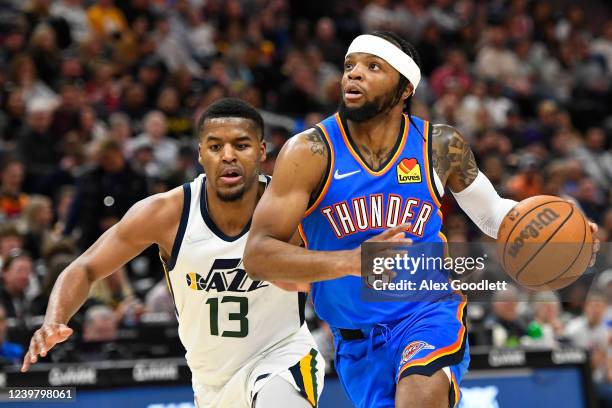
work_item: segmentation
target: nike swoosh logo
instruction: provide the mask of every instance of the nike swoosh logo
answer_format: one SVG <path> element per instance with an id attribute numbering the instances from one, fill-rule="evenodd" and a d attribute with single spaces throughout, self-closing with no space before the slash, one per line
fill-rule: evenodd
<path id="1" fill-rule="evenodd" d="M 340 180 L 358 173 L 362 170 L 358 170 L 347 173 L 341 174 L 338 171 L 338 169 L 336 169 L 335 174 L 334 172 L 333 178 L 337 180 Z"/>

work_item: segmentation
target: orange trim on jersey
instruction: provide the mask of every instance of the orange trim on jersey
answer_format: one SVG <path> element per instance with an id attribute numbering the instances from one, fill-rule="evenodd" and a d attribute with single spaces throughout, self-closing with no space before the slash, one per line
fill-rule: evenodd
<path id="1" fill-rule="evenodd" d="M 452 388 L 455 396 L 453 408 L 457 407 L 459 402 L 461 393 L 456 379 L 454 374 L 453 374 L 451 370 L 451 376 Z"/>
<path id="2" fill-rule="evenodd" d="M 444 254 L 445 258 L 449 257 L 450 255 L 448 244 L 448 240 L 444 233 L 443 234 L 440 230 L 438 233 L 438 237 L 444 242 Z"/>
<path id="3" fill-rule="evenodd" d="M 307 240 L 305 232 L 304 232 L 302 224 L 300 223 L 298 226 L 298 233 L 304 244 L 306 249 L 308 248 L 308 240 Z"/>
<path id="4" fill-rule="evenodd" d="M 456 317 L 460 324 L 460 329 L 459 329 L 456 341 L 450 345 L 442 348 L 426 356 L 416 360 L 408 362 L 400 369 L 399 374 L 400 379 L 403 371 L 412 366 L 425 366 L 437 359 L 444 356 L 452 354 L 460 350 L 462 346 L 466 328 L 463 323 L 463 316 L 467 300 L 462 294 L 463 301 L 459 304 Z"/>
<path id="5" fill-rule="evenodd" d="M 318 206 L 326 194 L 329 188 L 333 174 L 334 164 L 334 153 L 333 146 L 330 139 L 325 127 L 321 124 L 316 125 L 322 132 L 327 141 L 329 148 L 330 159 L 329 168 L 325 184 L 314 203 L 305 211 L 304 217 L 310 215 Z"/>
<path id="6" fill-rule="evenodd" d="M 342 135 L 344 143 L 351 154 L 360 165 L 369 173 L 374 176 L 381 176 L 391 169 L 404 149 L 410 125 L 405 115 L 403 115 L 404 125 L 404 131 L 402 135 L 402 140 L 398 148 L 385 167 L 378 171 L 372 171 L 368 166 L 361 158 L 353 148 L 348 138 L 338 113 L 336 113 L 335 118 Z"/>
<path id="7" fill-rule="evenodd" d="M 429 122 L 424 120 L 424 133 L 425 139 L 423 145 L 423 156 L 425 164 L 425 170 L 428 189 L 433 200 L 438 208 L 441 208 L 441 204 L 437 197 L 435 193 L 435 186 L 431 184 L 433 184 L 435 180 L 430 180 L 430 174 L 431 174 L 429 166 L 430 166 L 428 153 L 429 154 L 428 148 L 429 140 Z"/>

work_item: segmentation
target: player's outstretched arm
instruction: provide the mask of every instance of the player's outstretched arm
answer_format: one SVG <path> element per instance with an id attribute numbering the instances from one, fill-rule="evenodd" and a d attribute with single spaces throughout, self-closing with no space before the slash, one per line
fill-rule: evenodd
<path id="1" fill-rule="evenodd" d="M 86 300 L 93 282 L 104 278 L 112 273 L 139 254 L 150 245 L 164 240 L 170 231 L 177 231 L 183 200 L 181 189 L 175 189 L 170 192 L 150 197 L 135 204 L 116 225 L 108 230 L 88 249 L 61 273 L 53 288 L 42 327 L 35 332 L 32 338 L 22 366 L 22 371 L 27 371 L 30 365 L 37 362 L 39 355 L 44 357 L 50 349 L 58 343 L 66 340 L 73 332 L 66 324 Z"/>
<path id="2" fill-rule="evenodd" d="M 319 133 L 313 128 L 291 138 L 282 149 L 277 159 L 272 181 L 260 200 L 255 211 L 245 251 L 244 260 L 247 273 L 254 279 L 271 281 L 308 282 L 331 279 L 352 273 L 351 263 L 355 262 L 356 256 L 353 251 L 326 252 L 309 250 L 289 243 L 305 212 L 312 193 L 320 184 L 326 170 L 328 155 L 327 149 Z"/>
<path id="3" fill-rule="evenodd" d="M 513 200 L 500 197 L 487 177 L 480 172 L 469 144 L 457 130 L 447 125 L 433 125 L 432 138 L 432 159 L 435 171 L 445 184 L 449 186 L 458 204 L 476 225 L 485 233 L 493 238 L 497 238 L 498 229 L 505 216 L 517 202 Z M 595 262 L 595 257 L 600 247 L 599 239 L 594 239 L 594 252 L 591 262 L 591 267 Z M 597 232 L 597 224 L 590 222 L 590 227 L 593 234 Z"/>

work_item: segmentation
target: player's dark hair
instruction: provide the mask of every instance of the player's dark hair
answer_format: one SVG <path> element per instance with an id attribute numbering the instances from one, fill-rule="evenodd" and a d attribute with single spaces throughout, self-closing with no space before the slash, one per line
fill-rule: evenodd
<path id="1" fill-rule="evenodd" d="M 264 122 L 262 117 L 254 107 L 242 100 L 237 98 L 224 98 L 212 104 L 203 112 L 198 121 L 196 129 L 196 138 L 200 137 L 206 121 L 210 119 L 221 118 L 241 118 L 250 120 L 254 122 L 259 132 L 260 139 L 263 139 L 264 126 Z"/>
<path id="2" fill-rule="evenodd" d="M 421 63 L 420 58 L 414 46 L 412 45 L 402 37 L 394 32 L 386 31 L 376 31 L 370 34 L 385 39 L 398 47 L 405 53 L 412 58 L 420 69 Z M 399 99 L 410 83 L 410 82 L 404 75 L 400 74 L 399 84 L 397 89 L 396 98 Z M 404 105 L 403 112 L 406 113 L 410 121 L 413 122 L 411 115 L 411 106 L 414 93 L 404 101 Z M 419 128 L 415 126 L 415 128 Z"/>

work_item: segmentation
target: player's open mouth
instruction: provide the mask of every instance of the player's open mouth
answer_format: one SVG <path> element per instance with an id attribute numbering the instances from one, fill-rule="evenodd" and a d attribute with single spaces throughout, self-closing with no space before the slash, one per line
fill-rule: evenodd
<path id="1" fill-rule="evenodd" d="M 237 169 L 233 169 L 229 168 L 231 169 L 226 169 L 222 170 L 219 178 L 226 184 L 235 184 L 239 183 L 242 179 L 242 177 L 241 172 Z"/>
<path id="2" fill-rule="evenodd" d="M 350 101 L 354 101 L 362 97 L 363 93 L 360 88 L 359 88 L 355 86 L 347 86 L 344 91 L 344 94 L 345 100 Z"/>

